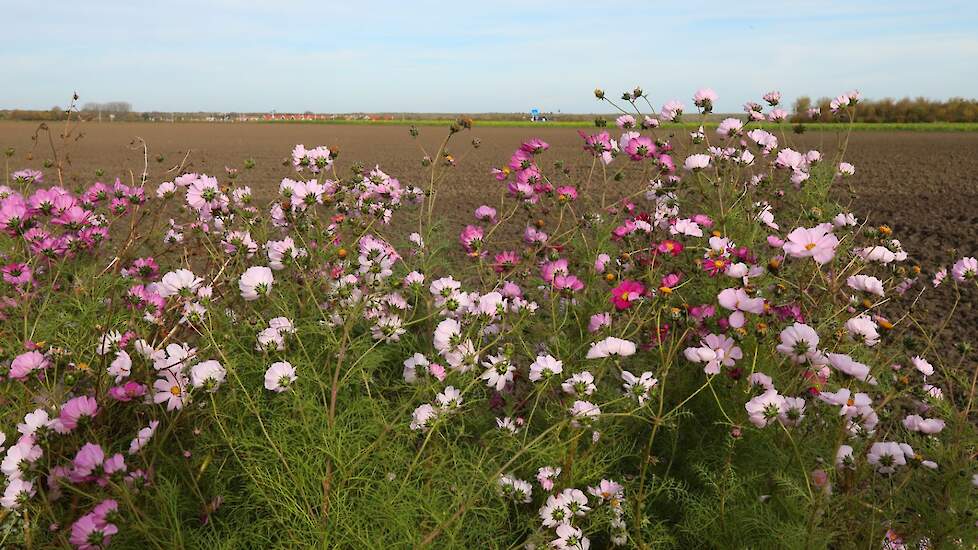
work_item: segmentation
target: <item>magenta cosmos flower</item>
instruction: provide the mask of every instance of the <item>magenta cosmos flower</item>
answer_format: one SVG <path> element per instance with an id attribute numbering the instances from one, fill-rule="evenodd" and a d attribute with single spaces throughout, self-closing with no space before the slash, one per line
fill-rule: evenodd
<path id="1" fill-rule="evenodd" d="M 629 308 L 632 302 L 639 299 L 645 291 L 644 285 L 637 281 L 631 280 L 627 280 L 622 282 L 612 290 L 611 301 L 618 310 L 624 310 Z"/>
<path id="2" fill-rule="evenodd" d="M 638 136 L 630 138 L 624 145 L 624 150 L 632 160 L 638 161 L 655 155 L 656 149 L 655 145 L 649 137 L 643 136 Z"/>
<path id="3" fill-rule="evenodd" d="M 839 240 L 831 231 L 833 227 L 829 224 L 821 224 L 812 228 L 806 228 L 800 227 L 793 230 L 789 233 L 783 248 L 788 255 L 798 258 L 812 257 L 820 266 L 832 260 L 835 255 L 835 251 L 839 244 Z"/>
<path id="4" fill-rule="evenodd" d="M 2 272 L 4 281 L 12 285 L 17 286 L 24 285 L 31 282 L 33 278 L 33 273 L 29 266 L 24 263 L 12 263 L 0 268 L 0 272 Z"/>

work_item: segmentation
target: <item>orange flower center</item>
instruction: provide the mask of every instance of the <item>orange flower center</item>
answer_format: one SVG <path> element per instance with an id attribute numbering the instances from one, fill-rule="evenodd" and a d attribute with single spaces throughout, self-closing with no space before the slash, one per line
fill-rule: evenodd
<path id="1" fill-rule="evenodd" d="M 811 250 L 815 248 L 817 244 L 813 243 L 809 243 L 805 245 L 805 249 L 807 250 Z"/>

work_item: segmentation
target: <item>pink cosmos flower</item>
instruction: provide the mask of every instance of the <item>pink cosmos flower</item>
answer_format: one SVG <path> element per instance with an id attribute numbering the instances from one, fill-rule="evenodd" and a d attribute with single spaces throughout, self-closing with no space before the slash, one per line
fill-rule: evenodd
<path id="1" fill-rule="evenodd" d="M 597 256 L 594 265 L 595 271 L 600 274 L 605 272 L 607 265 L 611 261 L 611 257 L 608 254 L 602 253 Z"/>
<path id="2" fill-rule="evenodd" d="M 951 272 L 953 278 L 959 282 L 963 282 L 978 277 L 978 259 L 971 257 L 964 257 L 956 262 L 952 267 Z"/>
<path id="3" fill-rule="evenodd" d="M 744 289 L 727 288 L 720 292 L 718 296 L 719 305 L 732 312 L 728 320 L 731 326 L 735 328 L 743 327 L 746 322 L 745 313 L 750 313 L 759 314 L 764 312 L 764 306 L 765 300 L 762 298 L 751 298 Z"/>
<path id="4" fill-rule="evenodd" d="M 90 480 L 99 474 L 105 459 L 105 455 L 103 450 L 99 445 L 92 443 L 86 443 L 76 454 L 72 461 L 72 472 L 69 474 L 72 481 L 77 483 Z"/>
<path id="5" fill-rule="evenodd" d="M 660 282 L 660 286 L 659 290 L 667 293 L 671 293 L 674 288 L 679 284 L 682 279 L 681 274 L 675 273 L 669 273 L 661 278 Z"/>
<path id="6" fill-rule="evenodd" d="M 705 112 L 711 112 L 713 107 L 714 102 L 719 98 L 717 94 L 712 88 L 704 88 L 698 90 L 694 95 L 694 104 Z"/>
<path id="7" fill-rule="evenodd" d="M 549 148 L 549 144 L 538 138 L 533 138 L 521 144 L 520 150 L 527 152 L 534 155 L 541 153 Z"/>
<path id="8" fill-rule="evenodd" d="M 656 252 L 660 254 L 668 254 L 675 257 L 681 254 L 684 248 L 683 244 L 674 240 L 665 240 L 657 244 L 655 248 Z"/>
<path id="9" fill-rule="evenodd" d="M 559 186 L 556 190 L 558 200 L 565 202 L 571 201 L 575 201 L 578 197 L 578 192 L 576 188 L 572 186 Z"/>
<path id="10" fill-rule="evenodd" d="M 150 440 L 153 436 L 159 424 L 159 421 L 153 419 L 148 426 L 141 429 L 137 432 L 137 436 L 130 442 L 129 453 L 131 455 L 135 454 L 141 450 Z"/>
<path id="11" fill-rule="evenodd" d="M 915 369 L 922 373 L 925 376 L 931 376 L 934 372 L 934 367 L 925 359 L 919 356 L 915 356 L 910 360 Z"/>
<path id="12" fill-rule="evenodd" d="M 859 274 L 848 277 L 847 284 L 852 289 L 877 295 L 881 297 L 884 296 L 884 290 L 882 281 L 876 277 Z"/>
<path id="13" fill-rule="evenodd" d="M 189 381 L 185 375 L 178 371 L 168 370 L 160 371 L 161 377 L 156 380 L 153 385 L 155 392 L 153 397 L 153 401 L 158 404 L 166 404 L 167 411 L 179 410 L 185 405 L 186 394 Z"/>
<path id="14" fill-rule="evenodd" d="M 471 225 L 467 225 L 460 234 L 459 239 L 465 251 L 469 253 L 478 252 L 481 246 L 484 233 L 482 227 Z"/>
<path id="15" fill-rule="evenodd" d="M 827 353 L 826 356 L 830 365 L 837 370 L 855 378 L 864 381 L 876 386 L 876 379 L 870 375 L 870 367 L 864 364 L 853 360 L 849 355 L 836 353 Z"/>
<path id="16" fill-rule="evenodd" d="M 59 421 L 56 427 L 60 433 L 66 433 L 74 430 L 82 419 L 91 418 L 97 415 L 99 410 L 97 402 L 94 397 L 84 396 L 80 396 L 71 399 L 62 406 L 59 416 Z"/>
<path id="17" fill-rule="evenodd" d="M 552 283 L 555 277 L 559 275 L 565 275 L 569 274 L 568 261 L 569 260 L 561 258 L 544 264 L 541 268 L 541 277 L 546 281 Z"/>
<path id="18" fill-rule="evenodd" d="M 656 148 L 654 142 L 648 137 L 640 136 L 630 138 L 627 142 L 623 142 L 623 149 L 629 156 L 631 160 L 637 161 L 654 156 L 656 152 Z"/>
<path id="19" fill-rule="evenodd" d="M 633 342 L 619 338 L 613 337 L 609 337 L 601 341 L 592 344 L 587 353 L 586 358 L 590 359 L 605 358 L 614 355 L 622 357 L 627 357 L 633 355 L 636 351 L 636 346 Z"/>
<path id="20" fill-rule="evenodd" d="M 818 335 L 814 329 L 806 324 L 795 322 L 792 326 L 785 328 L 780 334 L 781 343 L 776 348 L 778 351 L 787 355 L 796 363 L 801 363 L 818 358 L 819 354 L 818 349 L 819 339 Z"/>
<path id="21" fill-rule="evenodd" d="M 883 474 L 892 474 L 900 467 L 906 465 L 906 460 L 907 456 L 902 444 L 891 442 L 876 441 L 871 447 L 866 458 L 868 464 L 875 466 L 877 472 Z M 911 448 L 911 458 L 913 455 Z"/>
<path id="22" fill-rule="evenodd" d="M 692 220 L 687 218 L 683 218 L 675 221 L 670 227 L 670 233 L 674 235 L 683 235 L 695 237 L 703 237 L 703 231 L 699 224 Z"/>
<path id="23" fill-rule="evenodd" d="M 551 491 L 554 485 L 554 481 L 560 474 L 562 470 L 560 467 L 540 467 L 536 476 L 537 481 L 545 491 Z"/>
<path id="24" fill-rule="evenodd" d="M 660 111 L 661 118 L 673 122 L 677 121 L 681 117 L 686 107 L 680 102 L 675 100 L 671 100 L 664 104 Z"/>
<path id="25" fill-rule="evenodd" d="M 83 516 L 73 523 L 71 527 L 71 533 L 69 541 L 79 550 L 102 550 L 108 547 L 113 536 L 119 532 L 116 525 L 107 522 L 105 518 L 92 513 Z"/>
<path id="26" fill-rule="evenodd" d="M 577 277 L 573 275 L 559 275 L 555 276 L 552 284 L 556 290 L 559 290 L 575 292 L 583 290 L 584 286 L 583 282 Z"/>
<path id="27" fill-rule="evenodd" d="M 929 435 L 939 433 L 945 428 L 945 421 L 941 419 L 926 419 L 918 415 L 914 414 L 908 416 L 903 419 L 902 423 L 907 430 L 921 433 Z"/>
<path id="28" fill-rule="evenodd" d="M 634 116 L 626 114 L 626 115 L 619 116 L 616 120 L 616 125 L 620 128 L 625 129 L 629 129 L 635 127 L 636 121 Z"/>
<path id="29" fill-rule="evenodd" d="M 20 507 L 22 502 L 33 497 L 36 493 L 32 482 L 17 477 L 9 478 L 6 488 L 0 501 L 0 506 L 7 509 L 16 509 Z"/>
<path id="30" fill-rule="evenodd" d="M 697 213 L 699 214 L 694 214 L 691 218 L 692 221 L 701 226 L 708 228 L 713 227 L 714 222 L 707 214 Z"/>
<path id="31" fill-rule="evenodd" d="M 623 310 L 628 309 L 633 301 L 640 299 L 645 291 L 644 285 L 638 281 L 630 280 L 624 280 L 612 290 L 611 301 L 618 310 Z"/>
<path id="32" fill-rule="evenodd" d="M 524 241 L 529 244 L 544 244 L 548 239 L 548 235 L 544 232 L 531 225 L 528 225 L 523 236 Z"/>
<path id="33" fill-rule="evenodd" d="M 29 222 L 33 215 L 33 211 L 21 195 L 17 194 L 13 194 L 0 201 L 0 229 L 12 236 L 18 235 L 28 228 Z"/>
<path id="34" fill-rule="evenodd" d="M 604 164 L 610 164 L 614 158 L 614 155 L 620 150 L 616 141 L 610 138 L 610 134 L 604 131 L 594 135 L 587 135 L 582 131 L 578 130 L 578 134 L 585 140 L 584 150 L 601 159 Z"/>
<path id="35" fill-rule="evenodd" d="M 239 289 L 242 297 L 247 301 L 252 301 L 256 300 L 260 297 L 268 294 L 271 290 L 274 279 L 273 273 L 269 267 L 263 266 L 253 266 L 247 269 L 239 280 Z"/>
<path id="36" fill-rule="evenodd" d="M 684 169 L 688 171 L 698 171 L 707 168 L 710 164 L 711 160 L 709 155 L 701 154 L 693 154 L 686 158 L 684 162 Z"/>
<path id="37" fill-rule="evenodd" d="M 867 346 L 871 347 L 878 343 L 880 339 L 878 331 L 878 326 L 872 318 L 866 315 L 859 315 L 850 319 L 845 323 L 845 327 L 851 339 L 862 342 Z"/>
<path id="38" fill-rule="evenodd" d="M 696 363 L 705 363 L 704 372 L 709 375 L 719 374 L 722 366 L 732 367 L 743 355 L 741 348 L 735 345 L 735 341 L 731 338 L 721 335 L 709 334 L 700 341 L 700 347 L 689 347 L 684 350 L 684 354 L 687 360 Z"/>
<path id="39" fill-rule="evenodd" d="M 33 371 L 46 369 L 50 363 L 46 356 L 37 351 L 29 351 L 15 357 L 10 366 L 9 375 L 11 379 L 24 381 Z"/>
<path id="40" fill-rule="evenodd" d="M 510 271 L 519 264 L 519 257 L 515 251 L 503 251 L 495 255 L 492 265 L 494 270 L 498 273 L 505 273 Z"/>
<path id="41" fill-rule="evenodd" d="M 0 269 L 3 275 L 3 280 L 8 283 L 15 286 L 28 285 L 33 279 L 33 273 L 30 267 L 24 263 L 12 263 L 4 266 Z"/>
<path id="42" fill-rule="evenodd" d="M 777 419 L 786 411 L 786 403 L 785 398 L 778 393 L 776 389 L 770 388 L 763 393 L 747 402 L 745 406 L 750 422 L 759 428 L 763 428 L 776 419 Z"/>
<path id="43" fill-rule="evenodd" d="M 144 396 L 147 392 L 146 386 L 140 383 L 132 381 L 128 381 L 123 385 L 113 387 L 109 389 L 109 395 L 118 402 L 128 402 L 136 398 Z"/>
<path id="44" fill-rule="evenodd" d="M 812 257 L 820 266 L 832 260 L 835 255 L 835 251 L 839 244 L 839 240 L 832 232 L 832 224 L 821 224 L 812 228 L 806 228 L 800 227 L 793 230 L 789 233 L 783 248 L 788 255 L 797 258 Z"/>
<path id="45" fill-rule="evenodd" d="M 741 120 L 734 118 L 726 118 L 717 126 L 717 132 L 720 136 L 729 138 L 730 137 L 740 135 L 743 128 L 743 123 Z"/>
<path id="46" fill-rule="evenodd" d="M 487 205 L 480 205 L 475 211 L 474 215 L 477 220 L 485 222 L 495 222 L 497 213 L 496 209 L 491 207 Z"/>
<path id="47" fill-rule="evenodd" d="M 539 355 L 536 359 L 530 366 L 528 377 L 530 381 L 536 382 L 549 377 L 559 374 L 563 372 L 562 361 L 558 360 L 550 355 Z"/>
<path id="48" fill-rule="evenodd" d="M 599 313 L 592 315 L 589 321 L 588 328 L 589 332 L 594 333 L 600 330 L 600 329 L 611 325 L 611 315 L 606 312 L 604 313 Z"/>
<path id="49" fill-rule="evenodd" d="M 274 362 L 266 371 L 264 378 L 264 385 L 267 390 L 279 393 L 286 391 L 289 387 L 297 378 L 295 373 L 295 369 L 289 362 Z"/>

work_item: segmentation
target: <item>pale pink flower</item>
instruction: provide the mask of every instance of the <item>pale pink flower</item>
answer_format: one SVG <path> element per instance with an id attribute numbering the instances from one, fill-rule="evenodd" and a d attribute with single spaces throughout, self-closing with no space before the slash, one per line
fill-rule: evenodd
<path id="1" fill-rule="evenodd" d="M 871 347 L 877 344 L 879 340 L 878 326 L 874 320 L 866 315 L 859 315 L 850 319 L 846 322 L 845 327 L 852 339 L 863 343 L 867 346 Z"/>
<path id="2" fill-rule="evenodd" d="M 786 406 L 785 398 L 778 393 L 775 389 L 771 388 L 747 402 L 745 406 L 750 422 L 759 428 L 763 428 L 784 413 Z"/>
<path id="3" fill-rule="evenodd" d="M 627 357 L 632 355 L 636 352 L 636 347 L 634 343 L 630 341 L 614 337 L 609 337 L 601 341 L 592 344 L 586 356 L 588 359 L 605 358 L 613 355 L 621 357 Z"/>
<path id="4" fill-rule="evenodd" d="M 261 266 L 252 266 L 246 270 L 239 280 L 239 289 L 242 297 L 247 301 L 252 301 L 256 300 L 260 297 L 270 293 L 274 279 L 272 271 L 269 267 Z"/>
<path id="5" fill-rule="evenodd" d="M 918 415 L 914 414 L 906 416 L 902 422 L 907 430 L 918 432 L 929 435 L 941 432 L 945 426 L 945 421 L 941 419 L 925 419 Z"/>
<path id="6" fill-rule="evenodd" d="M 884 290 L 882 281 L 874 276 L 860 275 L 849 276 L 847 280 L 847 285 L 855 290 L 866 292 L 877 295 L 881 297 L 884 296 Z"/>
<path id="7" fill-rule="evenodd" d="M 923 358 L 919 356 L 916 356 L 911 359 L 912 366 L 920 372 L 926 376 L 931 376 L 934 372 L 934 367 L 928 361 Z"/>
<path id="8" fill-rule="evenodd" d="M 961 282 L 978 277 L 978 259 L 971 257 L 964 257 L 956 262 L 952 267 L 951 272 L 954 279 Z"/>
<path id="9" fill-rule="evenodd" d="M 765 300 L 762 298 L 751 298 L 743 288 L 727 288 L 720 292 L 718 296 L 718 302 L 724 308 L 733 311 L 728 319 L 732 327 L 737 328 L 743 327 L 746 322 L 746 318 L 745 313 L 760 314 L 764 312 L 764 306 Z"/>
<path id="10" fill-rule="evenodd" d="M 279 393 L 285 392 L 297 378 L 295 368 L 288 362 L 274 362 L 266 371 L 264 377 L 264 386 L 267 390 Z"/>
<path id="11" fill-rule="evenodd" d="M 562 362 L 550 355 L 539 355 L 536 359 L 530 366 L 529 374 L 528 378 L 532 381 L 536 382 L 545 379 L 563 372 Z"/>
<path id="12" fill-rule="evenodd" d="M 835 251 L 839 244 L 839 240 L 832 232 L 832 224 L 821 224 L 812 228 L 799 227 L 790 232 L 783 247 L 786 253 L 795 258 L 811 257 L 820 265 L 831 261 L 835 255 Z"/>
<path id="13" fill-rule="evenodd" d="M 171 370 L 162 370 L 160 373 L 161 377 L 156 380 L 153 385 L 155 392 L 153 398 L 154 402 L 158 404 L 166 404 L 167 411 L 179 410 L 184 406 L 187 395 L 186 393 L 189 382 L 186 376 L 180 372 L 175 372 Z"/>
<path id="14" fill-rule="evenodd" d="M 684 162 L 684 169 L 688 171 L 697 171 L 705 169 L 710 165 L 711 159 L 709 155 L 701 154 L 694 154 L 687 157 Z"/>
<path id="15" fill-rule="evenodd" d="M 709 375 L 719 374 L 722 366 L 732 367 L 743 357 L 742 350 L 736 345 L 734 339 L 721 335 L 709 334 L 700 341 L 700 347 L 689 347 L 684 350 L 684 355 L 689 361 L 697 363 L 705 363 L 704 372 Z"/>
<path id="16" fill-rule="evenodd" d="M 787 355 L 796 363 L 801 363 L 815 359 L 819 354 L 818 350 L 819 338 L 815 330 L 811 327 L 805 324 L 795 322 L 793 325 L 786 328 L 780 333 L 780 338 L 781 342 L 776 349 L 780 352 Z"/>

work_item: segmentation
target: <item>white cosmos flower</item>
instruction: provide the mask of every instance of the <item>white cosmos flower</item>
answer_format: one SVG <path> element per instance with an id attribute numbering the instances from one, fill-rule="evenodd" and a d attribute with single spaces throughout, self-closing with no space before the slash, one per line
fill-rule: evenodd
<path id="1" fill-rule="evenodd" d="M 226 371 L 222 365 L 217 361 L 213 360 L 209 360 L 194 365 L 190 370 L 190 374 L 191 384 L 197 389 L 206 387 L 212 392 L 217 390 L 220 385 L 224 382 L 226 375 Z"/>
<path id="2" fill-rule="evenodd" d="M 539 355 L 536 359 L 530 366 L 529 379 L 535 382 L 554 375 L 562 373 L 562 362 L 550 355 Z"/>
<path id="3" fill-rule="evenodd" d="M 288 362 L 274 362 L 266 371 L 264 378 L 264 385 L 267 390 L 280 393 L 286 391 L 289 387 L 297 378 L 295 372 L 295 368 Z"/>
<path id="4" fill-rule="evenodd" d="M 179 270 L 169 272 L 164 275 L 159 283 L 155 285 L 156 292 L 165 298 L 177 294 L 192 295 L 203 281 L 203 279 L 197 277 L 192 271 L 185 269 L 177 269 Z"/>
<path id="5" fill-rule="evenodd" d="M 435 348 L 439 353 L 443 353 L 455 345 L 454 341 L 461 335 L 461 325 L 456 319 L 444 319 L 438 325 L 435 331 L 433 344 Z"/>
<path id="6" fill-rule="evenodd" d="M 614 337 L 609 337 L 592 345 L 586 355 L 587 359 L 604 358 L 613 355 L 624 357 L 632 356 L 636 350 L 636 345 L 630 341 Z"/>
<path id="7" fill-rule="evenodd" d="M 239 281 L 239 288 L 242 298 L 248 301 L 255 301 L 260 297 L 271 292 L 274 277 L 271 269 L 265 266 L 252 266 L 242 275 Z"/>
<path id="8" fill-rule="evenodd" d="M 866 315 L 859 315 L 850 319 L 846 322 L 845 327 L 852 339 L 863 342 L 867 346 L 871 347 L 877 344 L 879 340 L 878 328 L 876 322 Z"/>
<path id="9" fill-rule="evenodd" d="M 884 296 L 884 288 L 881 280 L 873 276 L 869 276 L 860 274 L 848 277 L 847 284 L 850 288 L 861 291 L 877 295 L 881 297 Z"/>

